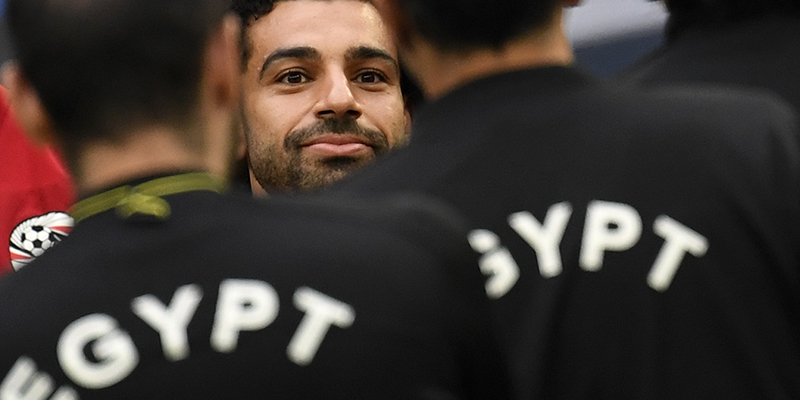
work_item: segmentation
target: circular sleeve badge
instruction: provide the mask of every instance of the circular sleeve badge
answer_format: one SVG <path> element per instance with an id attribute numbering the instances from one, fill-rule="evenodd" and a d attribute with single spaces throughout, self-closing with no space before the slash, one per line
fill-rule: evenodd
<path id="1" fill-rule="evenodd" d="M 10 252 L 12 267 L 17 271 L 28 264 L 47 250 L 68 236 L 74 224 L 73 218 L 63 212 L 51 212 L 44 215 L 27 219 L 16 226 L 10 235 Z"/>

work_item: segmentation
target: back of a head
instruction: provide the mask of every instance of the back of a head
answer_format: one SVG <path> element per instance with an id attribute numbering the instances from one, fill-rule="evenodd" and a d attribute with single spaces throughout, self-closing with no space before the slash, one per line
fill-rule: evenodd
<path id="1" fill-rule="evenodd" d="M 559 0 L 464 0 L 460 1 L 444 0 L 396 0 L 403 6 L 410 21 L 421 35 L 443 50 L 465 50 L 477 48 L 492 48 L 499 49 L 512 40 L 520 36 L 544 27 L 549 23 L 556 8 L 560 4 Z"/>
<path id="2" fill-rule="evenodd" d="M 96 139 L 115 140 L 133 130 L 147 126 L 184 124 L 196 106 L 204 49 L 210 34 L 220 24 L 228 3 L 223 0 L 8 0 L 7 15 L 13 43 L 23 73 L 36 90 L 66 148 Z"/>
<path id="3" fill-rule="evenodd" d="M 674 31 L 693 26 L 715 24 L 722 24 L 748 20 L 771 14 L 800 16 L 800 0 L 668 0 L 666 4 L 671 16 L 670 23 L 670 30 Z"/>

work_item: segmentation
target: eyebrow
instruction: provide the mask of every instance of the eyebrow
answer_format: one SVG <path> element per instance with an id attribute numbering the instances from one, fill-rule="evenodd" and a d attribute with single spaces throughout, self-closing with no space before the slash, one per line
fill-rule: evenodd
<path id="1" fill-rule="evenodd" d="M 395 70 L 395 71 L 399 71 L 399 65 L 396 59 L 390 55 L 387 51 L 377 48 L 365 46 L 359 46 L 355 47 L 352 47 L 348 49 L 345 55 L 345 59 L 349 61 L 376 59 L 382 59 L 390 62 Z"/>
<path id="2" fill-rule="evenodd" d="M 321 54 L 315 49 L 311 47 L 292 47 L 290 48 L 283 48 L 273 51 L 266 59 L 262 65 L 259 75 L 259 79 L 263 78 L 265 72 L 271 65 L 280 60 L 289 58 L 298 59 L 317 60 L 321 60 L 322 58 Z"/>

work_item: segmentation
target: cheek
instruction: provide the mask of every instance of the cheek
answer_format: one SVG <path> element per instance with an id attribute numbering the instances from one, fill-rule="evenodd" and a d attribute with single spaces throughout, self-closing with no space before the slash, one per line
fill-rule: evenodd
<path id="1" fill-rule="evenodd" d="M 248 141 L 273 145 L 278 143 L 282 144 L 287 135 L 294 129 L 297 122 L 297 116 L 292 113 L 292 108 L 289 102 L 281 101 L 278 99 L 261 97 L 254 100 L 244 107 L 247 126 L 249 131 L 247 135 L 253 137 Z"/>
<path id="2" fill-rule="evenodd" d="M 380 130 L 386 135 L 391 146 L 405 142 L 406 137 L 406 122 L 405 109 L 402 100 L 391 99 L 383 104 L 383 106 L 376 110 L 375 120 Z"/>
<path id="3" fill-rule="evenodd" d="M 316 122 L 314 107 L 316 103 L 316 92 L 310 87 L 305 90 L 292 94 L 278 93 L 265 89 L 259 94 L 252 97 L 252 108 L 251 114 L 256 114 L 262 125 L 279 135 L 281 141 L 291 132 L 299 128 L 307 126 Z"/>

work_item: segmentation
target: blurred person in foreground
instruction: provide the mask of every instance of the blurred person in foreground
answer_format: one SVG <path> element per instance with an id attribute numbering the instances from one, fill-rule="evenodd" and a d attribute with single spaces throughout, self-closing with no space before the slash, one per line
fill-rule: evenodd
<path id="1" fill-rule="evenodd" d="M 410 125 L 410 115 L 403 97 L 397 51 L 386 26 L 370 2 L 361 0 L 234 0 L 232 9 L 240 16 L 243 26 L 242 45 L 242 122 L 247 141 L 252 191 L 257 194 L 277 191 L 318 189 L 338 180 L 406 141 Z"/>
<path id="2" fill-rule="evenodd" d="M 769 97 L 723 89 L 699 91 L 677 88 L 640 92 L 605 86 L 576 71 L 562 24 L 562 7 L 576 1 L 542 0 L 375 0 L 375 4 L 394 29 L 404 59 L 427 95 L 428 105 L 415 116 L 410 146 L 333 186 L 331 191 L 360 195 L 376 192 L 411 191 L 436 195 L 453 204 L 472 221 L 471 245 L 483 255 L 482 268 L 490 278 L 487 286 L 520 399 L 601 398 L 627 399 L 748 398 L 797 398 L 800 394 L 800 157 L 795 120 L 787 106 Z"/>
<path id="3" fill-rule="evenodd" d="M 488 329 L 488 311 L 476 258 L 457 219 L 444 207 L 411 197 L 350 200 L 343 204 L 320 200 L 272 201 L 263 205 L 248 197 L 226 197 L 219 194 L 235 153 L 239 94 L 239 22 L 223 0 L 10 0 L 7 12 L 20 63 L 3 74 L 23 125 L 63 146 L 82 199 L 71 210 L 76 222 L 71 236 L 20 271 L 0 281 L 0 399 L 264 399 L 361 399 L 505 398 L 504 368 Z"/>
<path id="4" fill-rule="evenodd" d="M 763 89 L 777 94 L 794 107 L 795 111 L 800 112 L 800 28 L 800 0 L 663 0 L 670 14 L 668 21 L 665 46 L 642 59 L 619 77 L 622 82 L 653 86 L 680 83 L 707 84 L 722 84 L 730 86 Z"/>
<path id="5" fill-rule="evenodd" d="M 5 88 L 0 88 L 0 276 L 21 268 L 67 236 L 73 224 L 72 218 L 66 212 L 74 202 L 74 190 L 71 179 L 59 155 L 50 147 L 39 146 L 28 139 L 18 124 L 8 101 Z"/>

